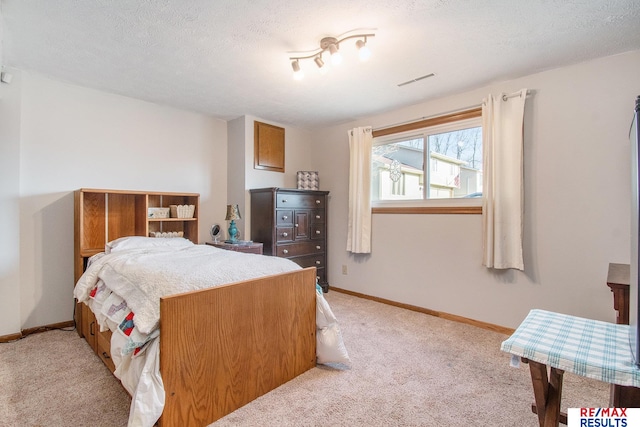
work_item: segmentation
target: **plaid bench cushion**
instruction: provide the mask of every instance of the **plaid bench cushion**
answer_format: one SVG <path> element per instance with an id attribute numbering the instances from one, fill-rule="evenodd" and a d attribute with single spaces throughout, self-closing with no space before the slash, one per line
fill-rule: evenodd
<path id="1" fill-rule="evenodd" d="M 516 330 L 501 346 L 502 351 L 575 374 L 609 383 L 627 386 L 640 387 L 640 370 L 633 362 L 629 341 L 629 326 L 610 323 L 541 310 L 533 309 Z"/>

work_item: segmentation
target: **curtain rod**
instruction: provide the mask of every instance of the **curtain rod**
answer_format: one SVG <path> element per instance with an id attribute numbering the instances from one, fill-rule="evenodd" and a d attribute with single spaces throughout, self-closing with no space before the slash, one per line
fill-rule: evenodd
<path id="1" fill-rule="evenodd" d="M 507 101 L 510 97 L 511 98 L 518 96 L 521 96 L 521 92 L 520 91 L 509 94 L 504 94 L 502 95 L 502 99 L 503 101 Z M 528 90 L 526 91 L 526 95 L 528 95 L 532 92 L 529 90 Z"/>
<path id="2" fill-rule="evenodd" d="M 470 106 L 463 108 L 441 113 L 436 115 L 426 116 L 406 121 L 388 125 L 372 129 L 374 131 L 378 131 L 384 129 L 403 125 L 411 123 L 434 118 L 447 115 L 465 111 L 481 107 L 484 103 L 483 103 Z M 507 101 L 510 97 L 511 98 L 522 95 L 520 91 L 507 94 L 503 94 L 502 97 L 503 101 Z M 529 95 L 532 91 L 527 90 L 526 94 Z"/>

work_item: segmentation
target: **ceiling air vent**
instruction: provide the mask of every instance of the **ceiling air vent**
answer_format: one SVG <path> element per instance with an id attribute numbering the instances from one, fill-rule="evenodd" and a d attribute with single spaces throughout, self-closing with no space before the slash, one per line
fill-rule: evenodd
<path id="1" fill-rule="evenodd" d="M 425 75 L 399 84 L 396 86 L 400 87 L 425 79 L 430 77 L 434 77 L 435 75 L 434 73 L 430 73 L 430 74 Z"/>

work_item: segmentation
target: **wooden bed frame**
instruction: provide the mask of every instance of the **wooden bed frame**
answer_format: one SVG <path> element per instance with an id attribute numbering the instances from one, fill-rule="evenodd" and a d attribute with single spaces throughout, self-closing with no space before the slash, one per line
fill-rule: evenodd
<path id="1" fill-rule="evenodd" d="M 166 394 L 164 411 L 158 423 L 160 427 L 209 424 L 316 366 L 316 270 L 312 268 L 161 298 L 160 303 L 160 370 Z M 88 257 L 101 250 L 95 243 L 96 239 L 109 240 L 128 235 L 148 235 L 147 208 L 157 193 L 127 192 L 116 190 L 98 190 L 83 189 L 75 191 L 75 262 L 76 282 L 84 269 Z M 110 334 L 99 333 L 93 315 L 85 304 L 79 304 L 76 310 L 76 320 L 80 336 L 84 336 L 108 367 L 113 371 L 108 345 Z M 134 223 L 142 218 L 147 225 L 123 225 L 129 222 Z M 183 195 L 163 193 L 175 201 Z M 188 194 L 191 202 L 198 195 Z M 144 208 L 144 215 L 134 212 Z M 193 228 L 193 220 L 186 225 Z"/>
<path id="2" fill-rule="evenodd" d="M 165 407 L 159 426 L 207 425 L 314 367 L 316 363 L 316 326 L 315 267 L 294 272 L 163 298 L 160 307 L 160 368 L 166 392 Z"/>

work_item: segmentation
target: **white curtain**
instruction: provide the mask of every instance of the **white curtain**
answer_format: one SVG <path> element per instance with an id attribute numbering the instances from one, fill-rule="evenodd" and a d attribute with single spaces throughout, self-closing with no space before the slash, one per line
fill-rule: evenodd
<path id="1" fill-rule="evenodd" d="M 372 128 L 368 127 L 359 127 L 348 131 L 350 151 L 349 192 L 348 232 L 347 241 L 347 251 L 354 253 L 371 253 L 371 191 L 370 187 L 371 175 Z"/>
<path id="2" fill-rule="evenodd" d="M 483 264 L 488 268 L 524 270 L 522 242 L 523 227 L 523 128 L 524 108 L 527 90 L 523 89 L 516 94 L 494 96 L 490 95 L 483 102 L 482 112 L 483 122 Z"/>

